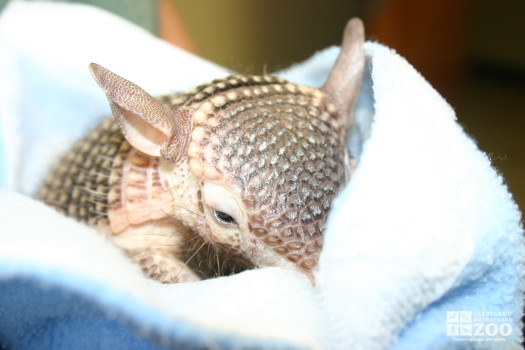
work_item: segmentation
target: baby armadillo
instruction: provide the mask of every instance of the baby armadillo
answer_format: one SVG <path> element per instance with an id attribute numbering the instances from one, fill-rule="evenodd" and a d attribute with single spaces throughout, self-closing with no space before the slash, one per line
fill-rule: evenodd
<path id="1" fill-rule="evenodd" d="M 360 19 L 351 19 L 346 26 L 340 55 L 325 84 L 319 89 L 290 83 L 274 76 L 235 75 L 200 86 L 187 93 L 154 98 L 136 85 L 96 64 L 89 65 L 93 76 L 107 96 L 113 115 L 79 141 L 56 165 L 41 188 L 39 197 L 65 214 L 96 227 L 105 234 L 133 260 L 139 264 L 147 276 L 165 283 L 192 281 L 255 267 L 278 266 L 302 272 L 312 280 L 322 245 L 322 235 L 332 201 L 351 175 L 351 158 L 344 143 L 351 120 L 350 114 L 359 91 L 364 64 L 363 48 L 364 30 Z"/>

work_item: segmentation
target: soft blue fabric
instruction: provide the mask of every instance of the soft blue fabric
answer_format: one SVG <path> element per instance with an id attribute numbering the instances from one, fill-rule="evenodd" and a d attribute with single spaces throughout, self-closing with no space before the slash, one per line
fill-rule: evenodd
<path id="1" fill-rule="evenodd" d="M 59 214 L 31 198 L 51 164 L 72 142 L 109 112 L 105 97 L 88 74 L 86 66 L 92 60 L 106 65 L 155 95 L 187 88 L 228 73 L 224 70 L 165 44 L 115 17 L 86 6 L 13 2 L 0 19 L 0 185 L 10 190 L 0 192 L 0 349 L 364 349 L 520 349 L 523 307 L 524 245 L 521 215 L 502 179 L 491 166 L 488 158 L 456 123 L 454 111 L 408 63 L 386 47 L 372 43 L 366 43 L 367 68 L 348 143 L 358 162 L 353 178 L 336 200 L 328 225 L 315 288 L 293 272 L 272 268 L 249 271 L 230 277 L 177 285 L 161 285 L 143 278 L 140 270 L 97 232 Z M 448 334 L 452 312 L 509 312 L 508 320 L 483 321 L 482 324 L 509 324 L 513 331 L 506 336 L 457 340 Z M 279 75 L 295 82 L 315 86 L 322 84 L 339 50 L 333 47 Z M 26 23 L 33 23 L 42 30 L 25 33 Z"/>
<path id="2" fill-rule="evenodd" d="M 129 327 L 124 325 L 108 316 L 107 312 L 96 301 L 57 285 L 50 283 L 44 285 L 37 276 L 29 276 L 25 278 L 18 277 L 14 279 L 4 280 L 0 283 L 0 294 L 2 298 L 0 305 L 0 327 L 2 331 L 0 338 L 0 342 L 12 349 L 26 349 L 30 350 L 51 349 L 71 349 L 73 343 L 77 349 L 161 349 L 150 342 L 139 338 Z"/>
<path id="3" fill-rule="evenodd" d="M 446 350 L 451 348 L 449 339 L 439 336 L 447 322 L 447 311 L 468 311 L 480 313 L 487 312 L 511 312 L 510 320 L 521 319 L 523 306 L 520 295 L 517 291 L 523 283 L 523 274 L 516 267 L 523 269 L 523 231 L 519 229 L 520 224 L 516 222 L 498 222 L 503 230 L 496 227 L 486 227 L 492 233 L 483 237 L 479 237 L 478 248 L 474 257 L 467 267 L 468 271 L 462 281 L 439 300 L 420 312 L 401 334 L 399 342 L 392 348 L 398 350 L 412 348 L 413 344 L 420 344 L 421 348 Z M 505 217 L 504 212 L 516 212 L 515 219 L 520 217 L 518 209 L 511 201 L 507 201 L 508 206 L 504 206 L 494 198 L 485 198 L 492 214 L 496 217 Z M 480 347 L 497 349 L 512 348 L 507 344 L 485 344 Z M 506 321 L 482 322 L 482 323 L 499 325 L 505 323 L 513 323 Z M 457 345 L 468 349 L 470 344 Z M 516 227 L 516 231 L 512 232 L 509 227 Z M 491 200 L 499 205 L 491 205 Z M 520 327 L 522 323 L 515 324 Z"/>
<path id="4" fill-rule="evenodd" d="M 301 347 L 268 339 L 263 341 L 238 335 L 233 337 L 198 327 L 185 320 L 169 317 L 157 309 L 125 294 L 120 295 L 118 300 L 107 301 L 107 296 L 118 292 L 105 285 L 96 285 L 87 280 L 79 280 L 78 276 L 64 274 L 63 271 L 40 269 L 36 273 L 34 267 L 20 264 L 11 267 L 0 262 L 0 348 L 32 350 L 52 349 L 57 350 L 75 349 L 82 350 L 107 349 L 149 350 L 172 349 L 208 349 L 212 346 L 218 349 L 301 349 Z M 17 277 L 5 278 L 5 270 L 9 271 Z"/>
<path id="5" fill-rule="evenodd" d="M 6 176 L 7 173 L 5 155 L 5 148 L 3 140 L 4 139 L 0 137 L 0 188 L 4 188 L 7 187 L 7 183 Z M 2 135 L 2 126 L 0 122 L 0 135 Z"/>

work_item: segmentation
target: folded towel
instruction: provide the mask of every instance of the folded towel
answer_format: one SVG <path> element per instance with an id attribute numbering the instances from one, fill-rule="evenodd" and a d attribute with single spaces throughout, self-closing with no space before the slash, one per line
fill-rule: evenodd
<path id="1" fill-rule="evenodd" d="M 83 133 L 110 112 L 104 96 L 89 76 L 86 63 L 96 61 L 137 83 L 154 95 L 184 89 L 227 74 L 225 70 L 166 44 L 121 19 L 91 7 L 81 5 L 12 1 L 0 17 L 0 182 L 5 189 L 0 194 L 0 349 L 133 349 L 196 348 L 370 349 L 519 349 L 522 338 L 524 246 L 520 213 L 504 183 L 485 156 L 455 121 L 454 111 L 405 60 L 383 45 L 366 43 L 367 69 L 348 144 L 358 159 L 356 172 L 335 203 L 328 224 L 315 287 L 293 272 L 272 268 L 248 271 L 233 276 L 192 283 L 164 285 L 143 278 L 139 268 L 94 230 L 61 215 L 31 198 L 52 162 Z M 339 49 L 330 48 L 279 75 L 295 82 L 318 86 L 325 80 Z"/>

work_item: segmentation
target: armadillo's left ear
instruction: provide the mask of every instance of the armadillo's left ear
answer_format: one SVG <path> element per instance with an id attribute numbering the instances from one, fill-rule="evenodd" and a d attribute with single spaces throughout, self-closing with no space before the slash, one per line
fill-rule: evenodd
<path id="1" fill-rule="evenodd" d="M 350 126 L 351 121 L 349 120 L 350 114 L 359 94 L 364 67 L 364 26 L 361 20 L 357 18 L 353 18 L 347 24 L 344 31 L 343 40 L 340 53 L 334 66 L 327 80 L 321 89 L 330 96 L 343 117 L 349 117 L 345 122 L 347 127 Z"/>
<path id="2" fill-rule="evenodd" d="M 89 67 L 93 77 L 106 94 L 114 116 L 126 139 L 133 147 L 149 155 L 156 156 L 162 156 L 172 161 L 178 161 L 185 153 L 184 147 L 189 140 L 189 134 L 191 130 L 191 120 L 185 112 L 170 110 L 138 86 L 99 65 L 91 63 Z M 171 147 L 175 144 L 181 147 Z M 185 138 L 180 140 L 175 138 Z"/>

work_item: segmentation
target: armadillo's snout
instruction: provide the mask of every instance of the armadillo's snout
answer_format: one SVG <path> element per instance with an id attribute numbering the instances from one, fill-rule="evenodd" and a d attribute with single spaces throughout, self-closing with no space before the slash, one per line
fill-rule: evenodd
<path id="1" fill-rule="evenodd" d="M 269 249 L 276 253 L 281 258 L 276 260 L 276 266 L 292 267 L 310 276 L 317 267 L 318 261 L 322 246 L 323 239 L 322 232 L 322 228 L 324 228 L 324 220 L 313 220 L 308 223 L 298 225 L 293 222 L 289 222 L 274 219 L 263 227 L 257 227 L 252 229 L 254 235 Z"/>

